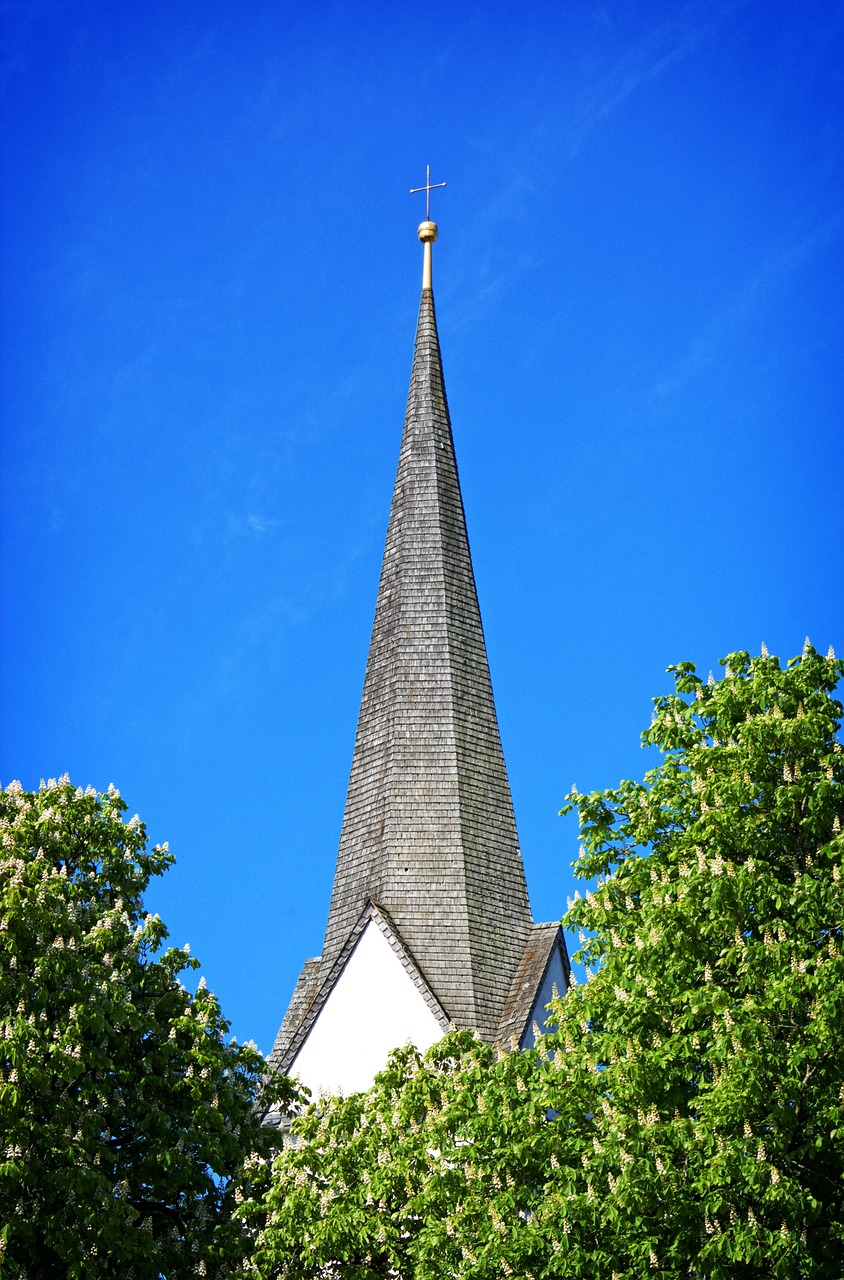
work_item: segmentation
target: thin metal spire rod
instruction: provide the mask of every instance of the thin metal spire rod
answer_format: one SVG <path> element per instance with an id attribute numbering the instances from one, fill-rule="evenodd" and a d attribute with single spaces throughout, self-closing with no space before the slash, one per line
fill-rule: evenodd
<path id="1" fill-rule="evenodd" d="M 447 185 L 444 181 L 435 185 L 430 183 L 430 165 L 426 165 L 426 185 L 410 190 L 410 194 L 415 194 L 424 191 L 426 194 L 426 221 L 430 221 L 430 192 L 432 189 L 443 188 Z"/>

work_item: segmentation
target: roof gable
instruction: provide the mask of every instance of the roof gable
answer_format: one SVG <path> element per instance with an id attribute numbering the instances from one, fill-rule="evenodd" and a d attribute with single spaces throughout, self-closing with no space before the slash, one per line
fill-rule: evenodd
<path id="1" fill-rule="evenodd" d="M 390 1049 L 410 1041 L 423 1051 L 441 1037 L 449 1023 L 390 923 L 374 904 L 369 904 L 353 934 L 355 939 L 312 1004 L 301 1030 L 288 1050 L 289 1065 L 284 1068 L 315 1092 L 347 1093 L 368 1088 L 376 1072 L 383 1067 Z"/>
<path id="2" fill-rule="evenodd" d="M 506 1048 L 517 1047 L 532 1047 L 534 1042 L 534 1021 L 542 1028 L 546 1021 L 545 1007 L 553 998 L 555 986 L 559 994 L 565 993 L 569 980 L 569 962 L 561 926 L 557 922 L 533 924 L 521 962 L 515 974 L 502 1015 L 497 1041 Z"/>

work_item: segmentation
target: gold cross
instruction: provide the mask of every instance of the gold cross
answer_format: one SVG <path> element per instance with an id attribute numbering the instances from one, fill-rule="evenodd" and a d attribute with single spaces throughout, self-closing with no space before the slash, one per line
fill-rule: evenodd
<path id="1" fill-rule="evenodd" d="M 426 185 L 415 189 L 411 189 L 410 194 L 414 194 L 425 191 L 426 195 L 426 221 L 430 221 L 430 190 L 444 187 L 448 184 L 444 182 L 436 184 L 430 184 L 430 164 L 426 168 Z"/>

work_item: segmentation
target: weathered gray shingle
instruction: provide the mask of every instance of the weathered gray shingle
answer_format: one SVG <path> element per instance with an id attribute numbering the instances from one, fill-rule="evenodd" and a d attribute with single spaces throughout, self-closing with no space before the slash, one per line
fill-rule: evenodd
<path id="1" fill-rule="evenodd" d="M 500 742 L 445 393 L 432 290 L 423 289 L 405 423 L 387 536 L 330 908 L 317 985 L 300 994 L 304 973 L 273 1052 L 274 1065 L 286 1070 L 302 1037 L 296 1033 L 333 984 L 336 965 L 371 901 L 388 915 L 441 1008 L 460 1026 L 473 1027 L 488 1041 L 497 1039 L 533 929 L 509 786 Z M 510 1005 L 508 1024 L 520 1015 Z"/>

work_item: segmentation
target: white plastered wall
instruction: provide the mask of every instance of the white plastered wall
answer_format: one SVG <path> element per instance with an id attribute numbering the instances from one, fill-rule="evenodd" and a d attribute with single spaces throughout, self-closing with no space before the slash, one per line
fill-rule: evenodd
<path id="1" fill-rule="evenodd" d="M 347 1094 L 369 1088 L 377 1072 L 384 1068 L 389 1051 L 410 1041 L 423 1051 L 442 1037 L 444 1031 L 376 921 L 370 920 L 290 1068 L 290 1074 L 299 1078 L 315 1095 L 320 1092 Z"/>

